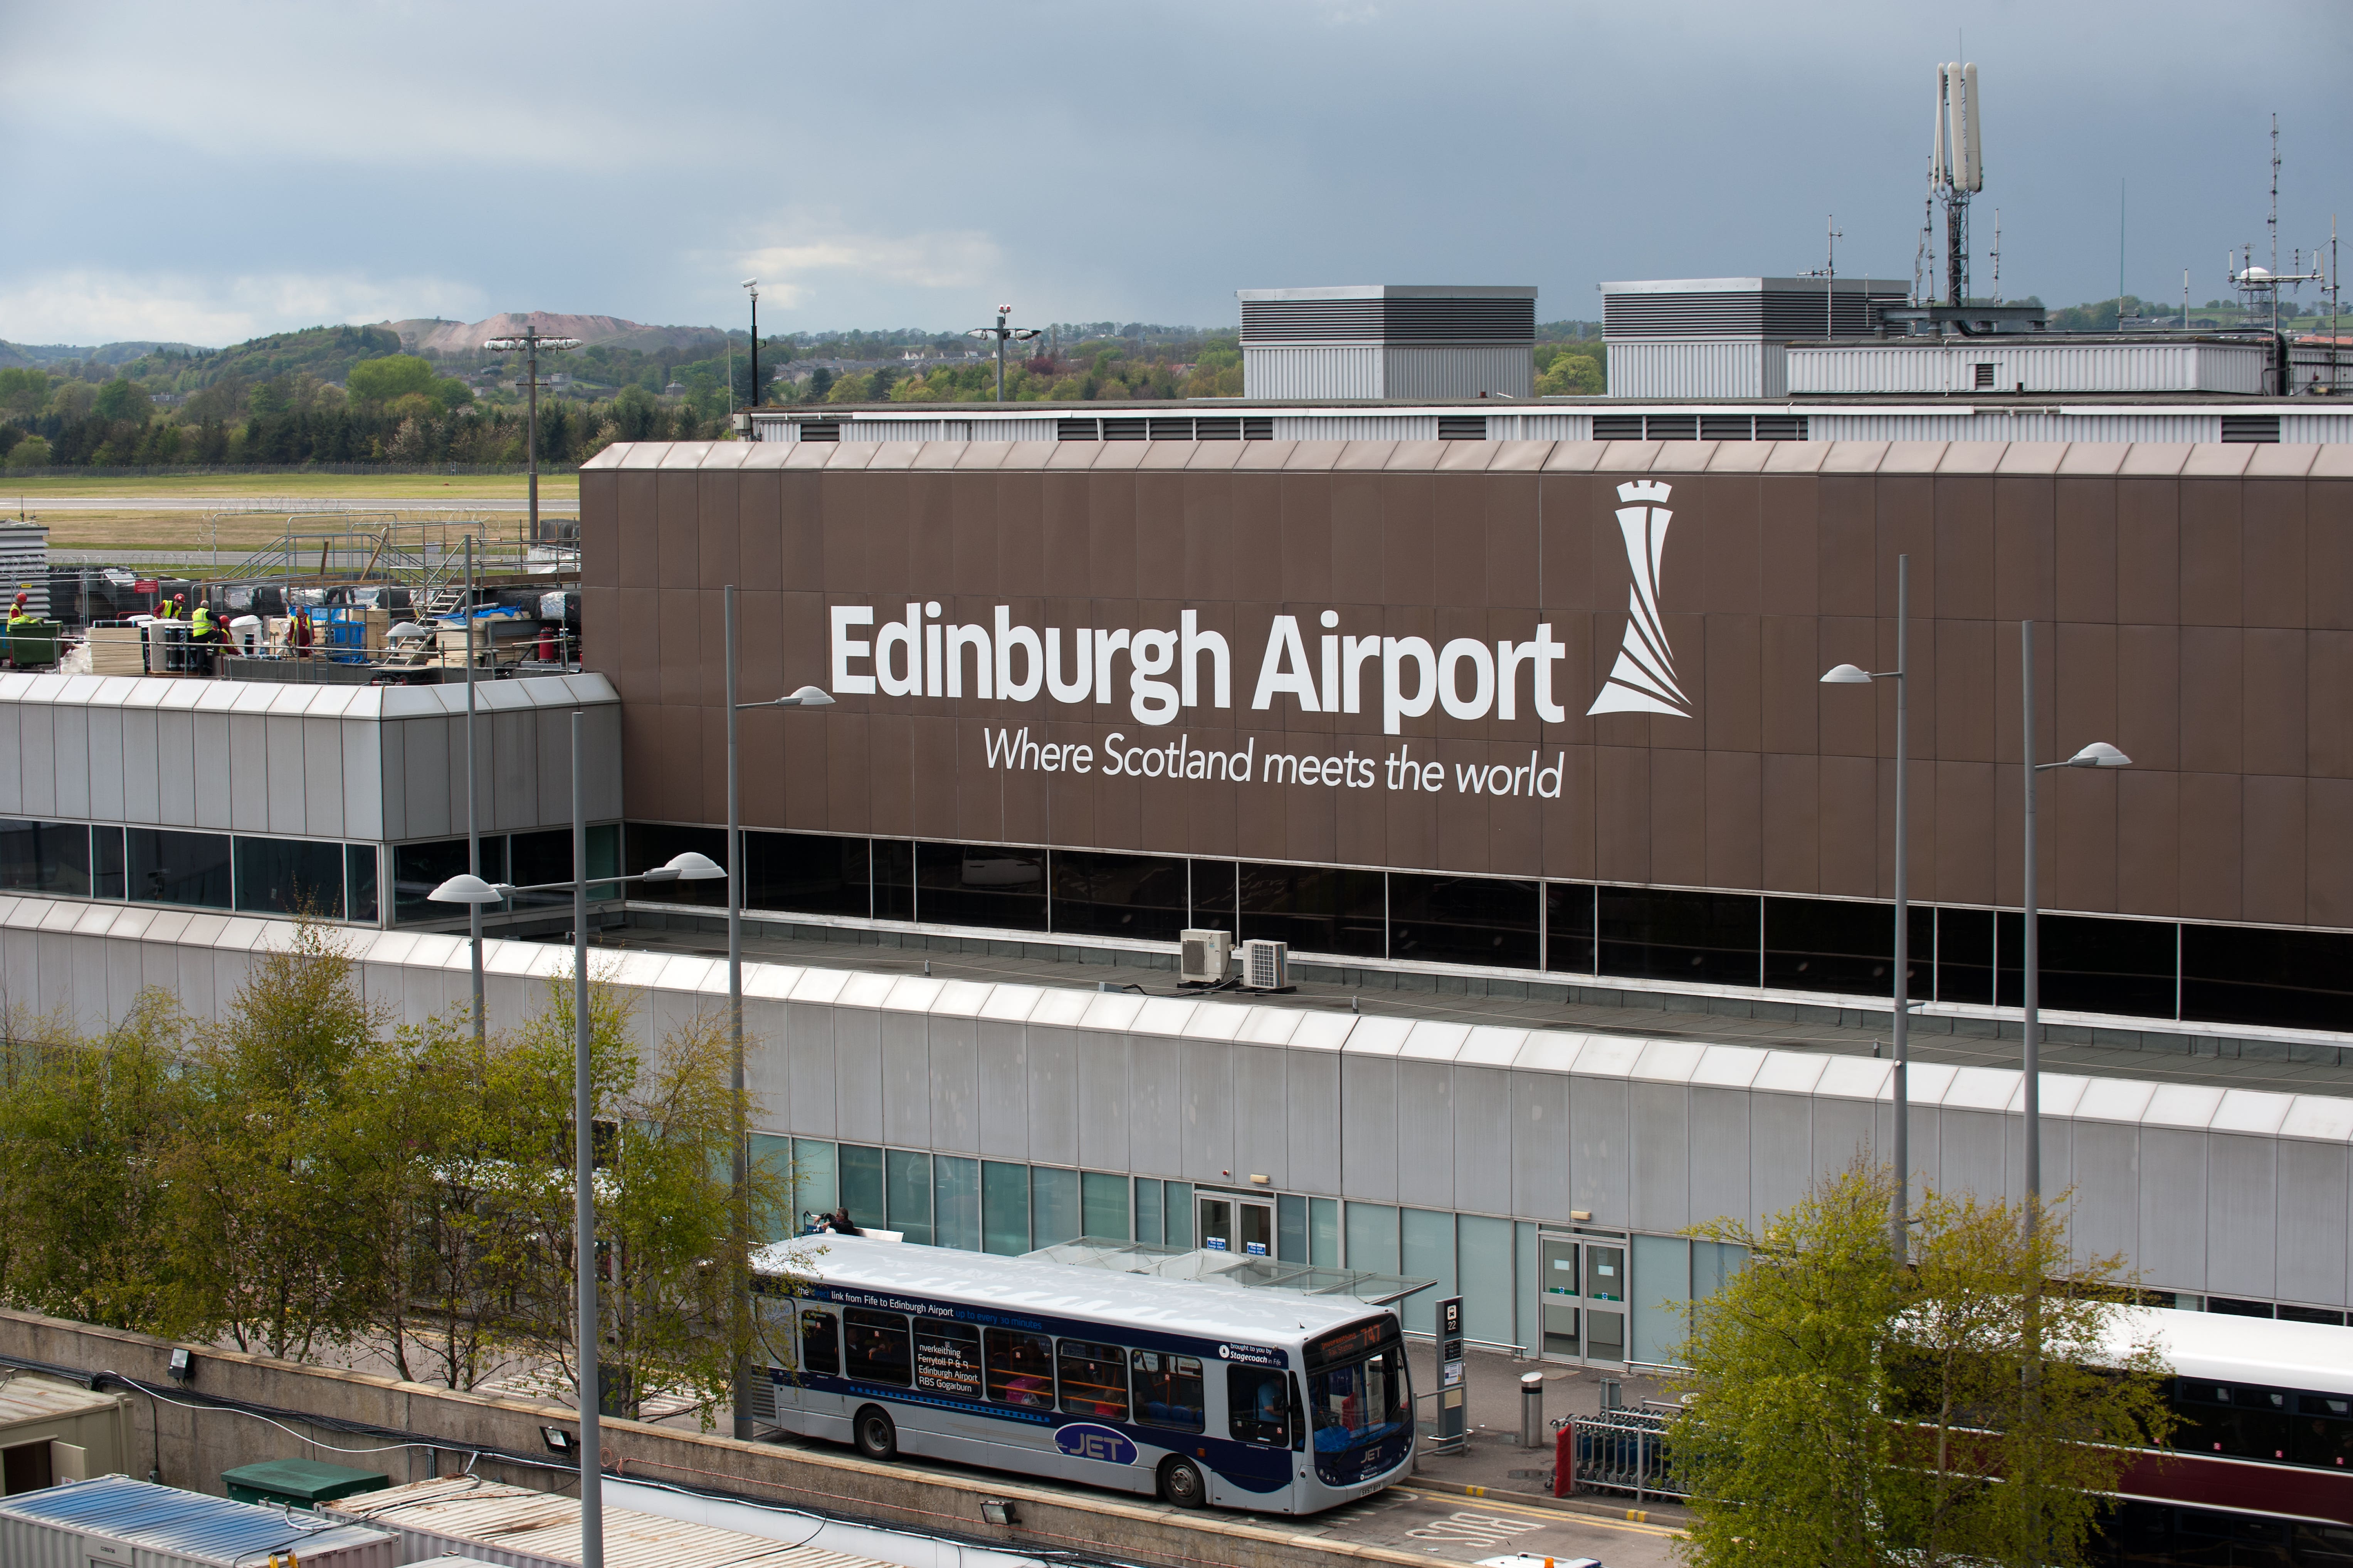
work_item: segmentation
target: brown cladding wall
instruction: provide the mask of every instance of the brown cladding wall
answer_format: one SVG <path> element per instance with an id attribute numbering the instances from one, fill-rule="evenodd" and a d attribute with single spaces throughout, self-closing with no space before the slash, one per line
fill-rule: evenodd
<path id="1" fill-rule="evenodd" d="M 1233 707 L 1199 705 L 1163 727 L 1137 721 L 1120 664 L 1116 703 L 844 695 L 831 710 L 745 715 L 744 818 L 750 826 L 1831 895 L 1889 895 L 1894 690 L 1818 684 L 1831 664 L 1893 667 L 1896 556 L 1911 556 L 1913 896 L 1949 903 L 2015 903 L 2020 896 L 2020 619 L 2035 618 L 2042 758 L 2107 739 L 2135 758 L 2131 770 L 2058 773 L 2044 784 L 2043 899 L 2052 909 L 2353 929 L 2353 454 L 2343 448 L 2028 444 L 1257 443 L 651 445 L 610 449 L 582 473 L 586 646 L 624 698 L 628 814 L 638 821 L 724 821 L 721 586 L 739 585 L 744 700 L 829 680 L 830 605 L 873 605 L 863 639 L 931 599 L 947 624 L 1071 628 L 1176 629 L 1187 609 L 1230 646 Z M 1308 712 L 1289 694 L 1250 708 L 1273 617 L 1295 616 L 1313 674 L 1327 608 L 1343 634 L 1520 643 L 1552 625 L 1562 722 L 1535 718 L 1527 667 L 1518 672 L 1515 717 L 1451 718 L 1440 706 L 1383 734 L 1378 659 L 1366 668 L 1363 713 Z M 1587 711 L 1618 658 L 1631 581 L 1618 487 L 1638 479 L 1670 487 L 1658 617 L 1692 715 Z M 1374 786 L 1104 776 L 1106 737 L 1134 746 L 1374 760 Z M 984 733 L 1027 729 L 1029 739 L 1093 747 L 1092 771 L 1052 774 L 989 765 Z M 1530 763 L 1559 772 L 1556 799 L 1465 791 L 1462 769 Z M 1445 769 L 1438 793 L 1391 786 L 1398 752 Z"/>

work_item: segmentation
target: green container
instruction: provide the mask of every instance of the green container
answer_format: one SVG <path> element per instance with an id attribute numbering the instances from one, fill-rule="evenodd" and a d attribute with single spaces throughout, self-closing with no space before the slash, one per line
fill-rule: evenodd
<path id="1" fill-rule="evenodd" d="M 34 668 L 53 665 L 58 660 L 62 623 L 43 619 L 7 632 L 5 637 L 9 656 L 18 668 Z"/>
<path id="2" fill-rule="evenodd" d="M 314 1509 L 319 1503 L 388 1488 L 390 1479 L 381 1473 L 319 1461 L 294 1458 L 252 1464 L 224 1471 L 221 1478 L 229 1498 L 239 1502 Z"/>

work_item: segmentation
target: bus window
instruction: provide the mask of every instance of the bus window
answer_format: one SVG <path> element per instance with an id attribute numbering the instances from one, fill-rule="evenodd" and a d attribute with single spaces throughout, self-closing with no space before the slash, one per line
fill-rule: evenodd
<path id="1" fill-rule="evenodd" d="M 1137 1420 L 1145 1425 L 1198 1433 L 1205 1429 L 1202 1364 L 1195 1358 L 1137 1350 L 1130 1356 Z"/>
<path id="2" fill-rule="evenodd" d="M 1406 1419 L 1406 1366 L 1402 1345 L 1393 1344 L 1379 1354 L 1350 1364 L 1329 1366 L 1307 1374 L 1314 1447 L 1319 1452 L 1338 1453 L 1360 1447 L 1401 1429 Z"/>
<path id="3" fill-rule="evenodd" d="M 987 1395 L 990 1400 L 1040 1410 L 1051 1410 L 1053 1403 L 1052 1342 L 1049 1337 L 990 1329 L 985 1334 Z"/>
<path id="4" fill-rule="evenodd" d="M 872 1382 L 906 1386 L 911 1383 L 912 1354 L 908 1320 L 902 1315 L 850 1308 L 844 1312 L 847 1370 L 849 1376 Z"/>
<path id="5" fill-rule="evenodd" d="M 2353 1397 L 2306 1394 L 2300 1396 L 2292 1451 L 2293 1461 L 2297 1464 L 2335 1468 L 2353 1468 Z"/>
<path id="6" fill-rule="evenodd" d="M 1283 1372 L 1232 1365 L 1228 1372 L 1228 1395 L 1230 1434 L 1235 1440 L 1272 1447 L 1290 1447 L 1288 1374 Z"/>
<path id="7" fill-rule="evenodd" d="M 2294 1524 L 2293 1553 L 2300 1568 L 2340 1568 L 2353 1562 L 2353 1530 L 2319 1523 L 2299 1521 Z"/>
<path id="8" fill-rule="evenodd" d="M 828 1310 L 804 1309 L 799 1315 L 801 1345 L 800 1371 L 837 1376 L 840 1372 L 836 1315 Z"/>
<path id="9" fill-rule="evenodd" d="M 1128 1393 L 1125 1377 L 1125 1354 L 1119 1347 L 1065 1339 L 1059 1342 L 1059 1375 L 1060 1386 L 1060 1409 L 1066 1414 L 1124 1421 L 1128 1413 Z"/>
<path id="10" fill-rule="evenodd" d="M 980 1331 L 969 1324 L 926 1321 L 917 1327 L 914 1337 L 916 1385 L 926 1390 L 974 1400 L 981 1398 Z"/>

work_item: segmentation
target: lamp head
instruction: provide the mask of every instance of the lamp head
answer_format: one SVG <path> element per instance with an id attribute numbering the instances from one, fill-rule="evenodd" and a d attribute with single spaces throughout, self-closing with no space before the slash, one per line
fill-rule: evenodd
<path id="1" fill-rule="evenodd" d="M 755 278 L 742 279 L 740 286 L 748 289 L 756 289 L 759 280 Z"/>
<path id="2" fill-rule="evenodd" d="M 2086 745 L 2064 764 L 2071 767 L 2113 768 L 2131 765 L 2131 759 L 2114 745 L 2102 742 L 2095 742 Z"/>
<path id="3" fill-rule="evenodd" d="M 1869 673 L 1851 663 L 1842 663 L 1833 668 L 1820 678 L 1821 684 L 1868 684 L 1872 678 Z"/>
<path id="4" fill-rule="evenodd" d="M 811 685 L 804 685 L 786 697 L 779 700 L 776 705 L 818 707 L 833 705 L 835 700 L 828 692 Z"/>
<path id="5" fill-rule="evenodd" d="M 699 880 L 724 879 L 727 874 L 725 869 L 700 852 L 685 851 L 674 857 L 659 868 L 678 879 L 692 881 Z"/>
<path id="6" fill-rule="evenodd" d="M 502 902 L 506 895 L 499 888 L 470 873 L 463 873 L 445 880 L 428 895 L 429 901 L 463 905 L 488 905 Z"/>

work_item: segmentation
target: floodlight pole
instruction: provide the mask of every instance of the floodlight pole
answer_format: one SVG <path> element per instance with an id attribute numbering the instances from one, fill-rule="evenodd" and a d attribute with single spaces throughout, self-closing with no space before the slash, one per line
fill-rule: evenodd
<path id="1" fill-rule="evenodd" d="M 1006 345 L 1008 340 L 1028 342 L 1040 335 L 1039 329 L 1014 329 L 1008 324 L 1012 306 L 1008 304 L 997 307 L 997 320 L 994 325 L 968 331 L 967 335 L 976 338 L 995 340 L 996 362 L 996 402 L 1005 402 L 1005 363 Z"/>
<path id="2" fill-rule="evenodd" d="M 552 352 L 568 351 L 581 346 L 581 339 L 547 337 L 540 334 L 534 323 L 527 323 L 525 331 L 518 336 L 491 340 L 483 346 L 494 352 L 523 352 L 527 357 L 527 450 L 529 482 L 529 544 L 539 542 L 539 507 L 536 395 L 538 390 L 537 354 L 543 346 Z"/>
<path id="3" fill-rule="evenodd" d="M 744 285 L 750 296 L 751 325 L 750 355 L 750 375 L 751 392 L 749 406 L 755 409 L 761 405 L 760 385 L 758 374 L 757 301 L 759 296 L 755 280 L 748 280 Z"/>

